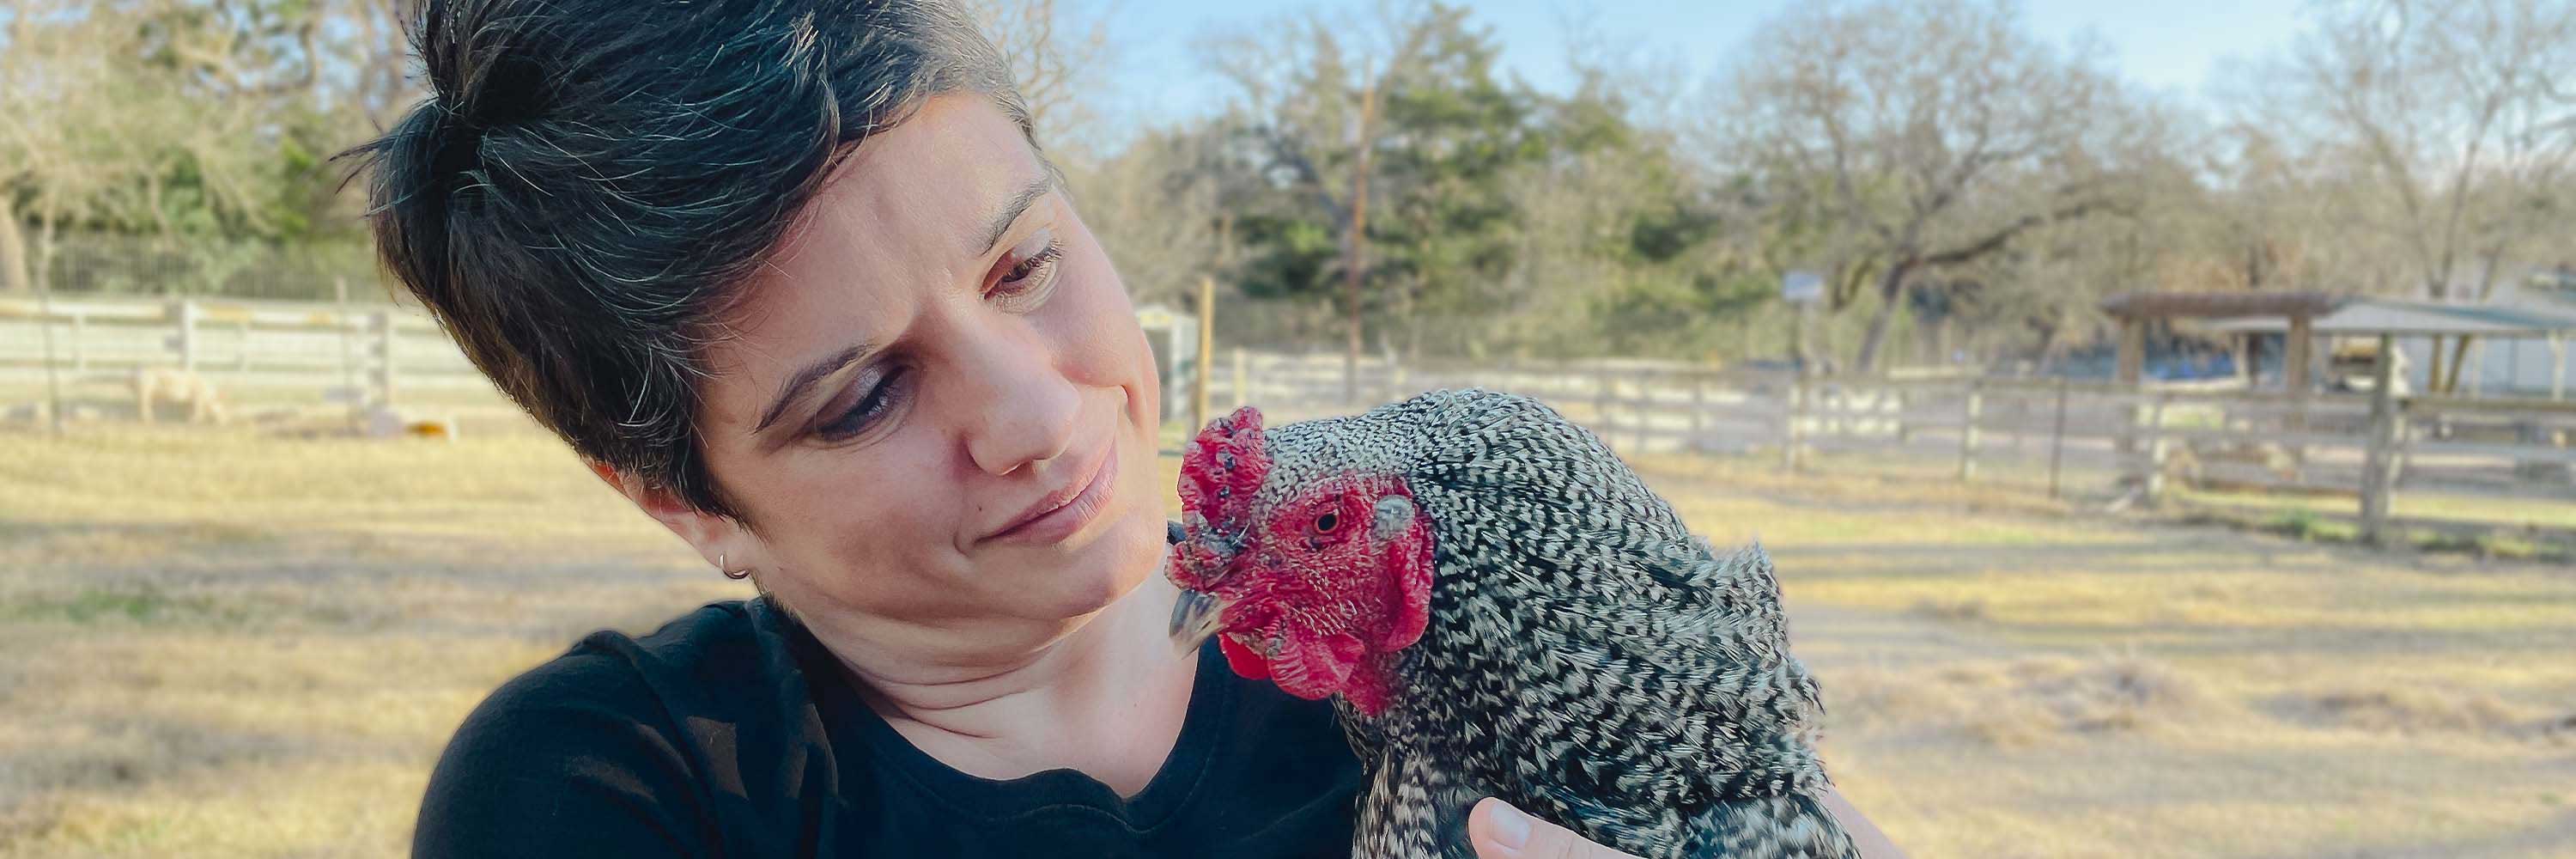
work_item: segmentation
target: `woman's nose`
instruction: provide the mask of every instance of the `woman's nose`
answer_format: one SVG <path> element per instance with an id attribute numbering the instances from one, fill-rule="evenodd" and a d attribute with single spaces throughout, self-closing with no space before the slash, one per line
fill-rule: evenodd
<path id="1" fill-rule="evenodd" d="M 1062 456 L 1075 443 L 1081 406 L 1079 389 L 1059 370 L 1045 340 L 1024 331 L 986 331 L 968 336 L 961 367 L 965 392 L 963 433 L 966 452 L 978 468 L 996 476 L 1009 474 L 1030 464 Z"/>

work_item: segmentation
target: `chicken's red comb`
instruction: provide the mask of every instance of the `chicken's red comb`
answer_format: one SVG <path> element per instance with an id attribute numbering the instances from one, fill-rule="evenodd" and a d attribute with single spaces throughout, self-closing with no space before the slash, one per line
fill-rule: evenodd
<path id="1" fill-rule="evenodd" d="M 1261 413 L 1247 405 L 1206 425 L 1183 454 L 1180 485 L 1185 525 L 1194 531 L 1208 527 L 1214 534 L 1191 534 L 1198 539 L 1214 536 L 1230 541 L 1239 538 L 1250 527 L 1249 508 L 1271 465 L 1264 443 Z"/>

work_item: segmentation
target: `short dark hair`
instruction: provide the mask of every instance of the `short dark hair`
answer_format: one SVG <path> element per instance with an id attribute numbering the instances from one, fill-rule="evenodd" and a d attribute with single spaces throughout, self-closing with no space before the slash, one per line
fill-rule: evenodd
<path id="1" fill-rule="evenodd" d="M 959 9 L 931 0 L 426 0 L 410 26 L 430 94 L 383 137 L 349 150 L 369 176 L 370 218 L 381 259 L 502 391 L 581 454 L 669 490 L 701 510 L 740 518 L 705 467 L 696 426 L 704 347 L 737 287 L 765 260 L 847 151 L 906 118 L 931 96 L 968 91 L 986 96 L 1036 144 L 1028 113 L 1002 58 Z"/>

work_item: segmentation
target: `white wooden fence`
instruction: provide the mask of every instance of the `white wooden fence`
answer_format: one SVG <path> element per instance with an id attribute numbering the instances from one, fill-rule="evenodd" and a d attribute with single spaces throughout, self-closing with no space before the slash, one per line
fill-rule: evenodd
<path id="1" fill-rule="evenodd" d="M 1362 359 L 1358 403 L 1385 402 L 1434 388 L 1479 386 L 1533 395 L 1593 429 L 1624 453 L 1690 453 L 1770 456 L 1788 468 L 1807 468 L 1821 455 L 1838 455 L 1863 465 L 1894 456 L 1940 459 L 1954 479 L 2043 481 L 2052 495 L 2080 480 L 2153 503 L 2182 481 L 2195 487 L 2347 497 L 2366 537 L 2379 540 L 2401 528 L 2487 527 L 2500 523 L 2395 517 L 2391 500 L 2401 490 L 2503 498 L 2535 505 L 2575 505 L 2576 403 L 2322 393 L 2299 396 L 2226 384 L 2153 384 L 2138 388 L 2054 379 L 1971 378 L 1938 371 L 1899 372 L 1883 378 L 1803 378 L 1791 373 L 1711 370 L 1678 363 L 1629 360 L 1412 364 Z M 1253 403 L 1286 419 L 1350 411 L 1342 356 L 1237 352 L 1221 359 L 1211 382 L 1219 405 Z"/>
<path id="2" fill-rule="evenodd" d="M 393 306 L 190 300 L 150 301 L 116 300 L 80 301 L 0 300 L 0 380 L 20 386 L 54 383 L 66 386 L 122 381 L 139 368 L 174 367 L 205 375 L 228 392 L 248 389 L 276 395 L 356 403 L 393 404 L 405 390 L 489 391 L 490 386 L 432 321 L 418 312 Z"/>
<path id="3" fill-rule="evenodd" d="M 193 299 L 88 299 L 70 300 L 0 299 L 0 389 L 0 398 L 36 396 L 41 403 L 45 386 L 72 388 L 127 385 L 139 368 L 177 368 L 203 376 L 230 397 L 391 407 L 430 392 L 489 396 L 497 393 L 430 317 L 416 308 L 379 303 L 349 304 Z M 1194 321 L 1154 305 L 1138 309 L 1139 324 L 1157 334 L 1158 366 L 1168 390 L 1181 390 L 1195 363 L 1178 347 L 1195 341 Z M 498 413 L 516 410 L 494 398 L 483 406 Z"/>
<path id="4" fill-rule="evenodd" d="M 2352 497 L 2366 532 L 2379 535 L 2393 522 L 2391 498 L 2400 491 L 2471 493 L 2543 504 L 2575 503 L 2576 404 L 2320 393 L 2297 398 L 2281 392 L 2170 385 L 2131 388 L 2057 380 L 1975 379 L 1933 371 L 1866 379 L 1804 378 L 1789 373 L 1710 369 L 1672 362 L 1612 359 L 1556 362 L 1360 362 L 1358 399 L 1346 398 L 1344 357 L 1232 351 L 1213 355 L 1209 384 L 1215 405 L 1254 403 L 1284 419 L 1342 412 L 1436 388 L 1481 386 L 1533 395 L 1586 423 L 1625 452 L 1762 455 L 1796 469 L 1825 456 L 1861 462 L 1889 456 L 1940 460 L 1958 480 L 2044 480 L 2051 491 L 2107 482 L 2146 499 L 2157 498 L 2174 478 L 2198 485 Z M 247 390 L 290 401 L 384 405 L 435 392 L 490 393 L 490 386 L 431 320 L 414 310 L 392 306 L 188 300 L 62 301 L 0 300 L 0 386 L 21 398 L 51 377 L 62 386 L 125 382 L 138 367 L 178 367 L 206 376 L 230 394 Z M 1139 322 L 1154 330 L 1167 403 L 1184 421 L 1187 384 L 1196 367 L 1195 334 L 1163 308 L 1145 308 Z"/>

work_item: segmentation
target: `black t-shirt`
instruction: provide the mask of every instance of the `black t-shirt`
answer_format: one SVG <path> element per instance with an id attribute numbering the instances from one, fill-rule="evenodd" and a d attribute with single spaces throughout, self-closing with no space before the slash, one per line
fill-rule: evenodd
<path id="1" fill-rule="evenodd" d="M 855 696 L 846 672 L 800 625 L 765 599 L 708 605 L 641 639 L 604 631 L 500 688 L 461 725 L 430 780 L 415 835 L 414 854 L 425 857 L 727 856 L 1002 857 L 1346 857 L 1360 772 L 1326 704 L 1289 698 L 1270 683 L 1238 678 L 1211 649 L 1203 651 L 1183 728 L 1171 755 L 1145 789 L 1130 800 L 1084 774 L 1061 768 L 1001 782 L 958 773 L 913 746 Z"/>

